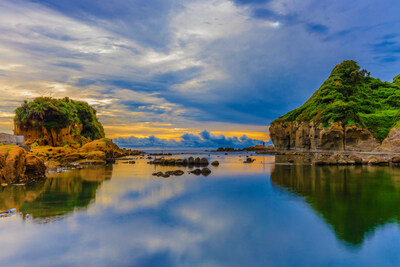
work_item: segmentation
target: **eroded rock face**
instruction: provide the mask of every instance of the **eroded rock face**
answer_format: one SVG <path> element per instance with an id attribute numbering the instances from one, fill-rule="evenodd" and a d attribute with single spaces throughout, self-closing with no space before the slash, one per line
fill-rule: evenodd
<path id="1" fill-rule="evenodd" d="M 31 148 L 32 153 L 44 160 L 49 170 L 50 169 L 55 169 L 62 166 L 67 166 L 73 163 L 98 164 L 109 162 L 110 159 L 133 155 L 139 155 L 143 152 L 121 148 L 120 148 L 109 139 L 104 138 L 102 139 L 96 140 L 86 144 L 82 148 L 64 147 L 38 146 Z"/>
<path id="2" fill-rule="evenodd" d="M 390 131 L 387 138 L 383 140 L 382 145 L 376 151 L 385 152 L 400 153 L 400 128 L 394 128 L 390 130 Z"/>
<path id="3" fill-rule="evenodd" d="M 99 139 L 86 144 L 82 146 L 81 150 L 88 153 L 93 152 L 99 151 L 104 152 L 106 158 L 117 158 L 128 155 L 130 154 L 125 150 L 121 149 L 109 139 L 105 138 L 101 139 Z"/>
<path id="4" fill-rule="evenodd" d="M 78 124 L 72 124 L 64 128 L 48 128 L 39 125 L 39 123 L 32 122 L 29 126 L 25 127 L 17 124 L 14 125 L 14 135 L 23 135 L 25 138 L 25 144 L 29 146 L 35 143 L 42 146 L 44 145 L 55 146 L 61 146 L 66 143 L 77 143 L 81 137 L 82 125 Z"/>
<path id="5" fill-rule="evenodd" d="M 43 159 L 40 158 L 31 153 L 27 153 L 23 148 L 16 146 L 11 145 L 9 146 L 0 146 L 0 178 L 1 182 L 10 183 L 24 182 L 30 180 L 37 180 L 44 177 L 46 169 Z"/>
<path id="6" fill-rule="evenodd" d="M 352 151 L 372 151 L 379 147 L 380 145 L 369 131 L 358 127 L 344 127 L 339 123 L 333 123 L 330 127 L 326 128 L 309 123 L 285 122 L 281 122 L 277 123 L 273 123 L 270 127 L 270 136 L 277 150 L 301 150 L 305 151 L 312 150 Z"/>

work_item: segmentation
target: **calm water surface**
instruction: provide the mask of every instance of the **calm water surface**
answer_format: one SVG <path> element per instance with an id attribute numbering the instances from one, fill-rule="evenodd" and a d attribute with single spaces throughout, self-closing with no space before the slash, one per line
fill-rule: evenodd
<path id="1" fill-rule="evenodd" d="M 3 266 L 253 266 L 400 266 L 400 168 L 382 167 L 323 167 L 304 165 L 275 165 L 273 156 L 256 156 L 257 160 L 252 164 L 243 164 L 244 154 L 223 155 L 211 154 L 210 159 L 218 159 L 222 164 L 218 167 L 210 167 L 212 173 L 207 177 L 188 174 L 179 177 L 159 178 L 151 176 L 151 172 L 180 169 L 189 170 L 182 167 L 158 167 L 146 164 L 147 160 L 138 158 L 135 165 L 120 163 L 110 166 L 93 166 L 82 169 L 50 174 L 45 182 L 31 186 L 12 186 L 0 188 L 0 209 L 17 208 L 18 214 L 0 219 L 0 261 Z"/>

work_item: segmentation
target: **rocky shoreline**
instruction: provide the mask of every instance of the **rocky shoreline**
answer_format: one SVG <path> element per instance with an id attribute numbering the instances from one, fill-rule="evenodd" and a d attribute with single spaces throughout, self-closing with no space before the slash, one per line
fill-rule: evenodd
<path id="1" fill-rule="evenodd" d="M 378 152 L 361 152 L 335 151 L 294 152 L 292 151 L 277 151 L 275 157 L 277 163 L 307 164 L 322 165 L 370 165 L 393 166 L 400 166 L 400 155 L 396 153 Z"/>
<path id="2" fill-rule="evenodd" d="M 2 185 L 31 182 L 40 180 L 45 178 L 46 171 L 56 170 L 66 168 L 75 168 L 80 165 L 89 165 L 115 163 L 115 159 L 122 158 L 128 156 L 133 156 L 142 155 L 144 152 L 120 148 L 109 139 L 103 138 L 88 143 L 79 148 L 70 147 L 36 146 L 31 146 L 30 152 L 28 152 L 20 146 L 12 145 L 4 145 L 0 146 L 0 181 Z"/>

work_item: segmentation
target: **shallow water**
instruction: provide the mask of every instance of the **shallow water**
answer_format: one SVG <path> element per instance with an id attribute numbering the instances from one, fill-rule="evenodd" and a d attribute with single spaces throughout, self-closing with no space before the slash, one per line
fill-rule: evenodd
<path id="1" fill-rule="evenodd" d="M 146 164 L 147 160 L 138 158 L 135 165 L 120 163 L 110 166 L 95 166 L 59 173 L 49 173 L 48 178 L 45 182 L 31 186 L 12 186 L 0 188 L 0 210 L 16 207 L 19 213 L 0 219 L 0 262 L 5 266 L 243 266 L 400 266 L 400 233 L 399 229 L 400 207 L 400 168 L 359 166 L 355 167 L 330 167 L 303 165 L 274 165 L 274 156 L 254 156 L 257 160 L 252 164 L 242 164 L 246 154 L 211 154 L 210 158 L 220 160 L 221 166 L 211 167 L 212 173 L 207 177 L 188 174 L 179 177 L 159 178 L 151 176 L 151 172 L 181 169 L 187 171 L 184 167 L 163 167 Z"/>

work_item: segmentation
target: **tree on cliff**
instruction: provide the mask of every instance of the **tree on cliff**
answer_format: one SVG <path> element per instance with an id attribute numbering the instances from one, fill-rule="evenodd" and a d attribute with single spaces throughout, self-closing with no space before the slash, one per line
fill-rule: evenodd
<path id="1" fill-rule="evenodd" d="M 105 136 L 103 127 L 96 117 L 96 110 L 87 103 L 85 102 L 72 100 L 67 97 L 61 99 L 57 99 L 49 97 L 39 97 L 30 102 L 25 101 L 21 106 L 16 109 L 14 120 L 15 124 L 24 127 L 43 127 L 48 129 L 55 128 L 64 128 L 68 126 L 77 124 L 82 125 L 82 130 L 79 134 L 92 140 L 102 138 Z"/>

